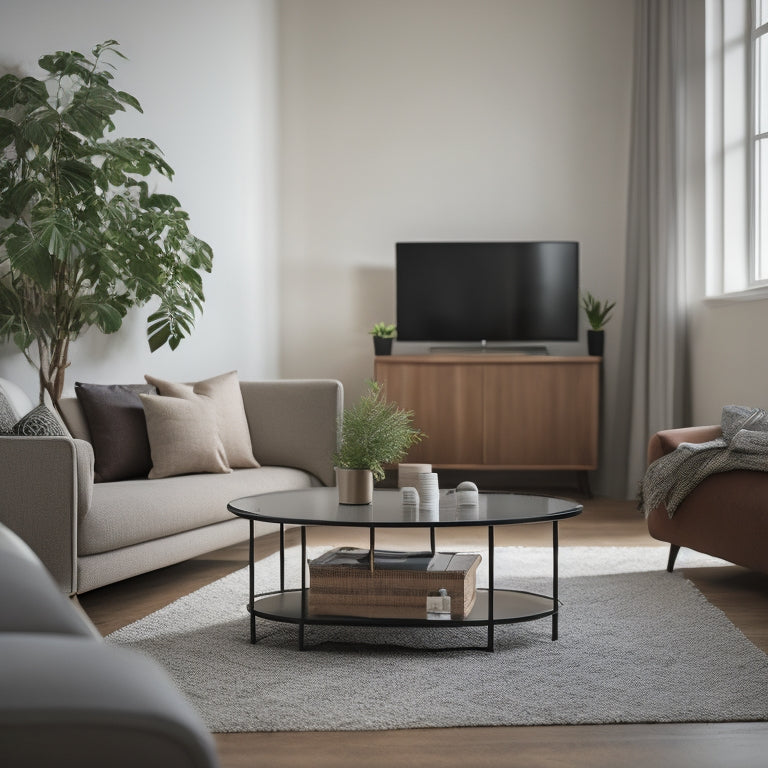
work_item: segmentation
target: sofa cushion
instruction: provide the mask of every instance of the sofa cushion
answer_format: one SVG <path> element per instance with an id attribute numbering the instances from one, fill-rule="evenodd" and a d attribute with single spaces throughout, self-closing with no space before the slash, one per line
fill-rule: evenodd
<path id="1" fill-rule="evenodd" d="M 151 480 L 178 475 L 196 473 L 226 473 L 231 472 L 223 445 L 219 435 L 215 411 L 212 403 L 200 398 L 190 400 L 158 395 L 140 394 L 144 409 L 151 451 L 152 467 L 148 475 Z"/>
<path id="2" fill-rule="evenodd" d="M 153 393 L 156 389 L 149 385 L 104 385 L 75 382 L 75 393 L 83 411 L 88 427 L 94 452 L 94 482 L 106 482 L 147 476 L 152 466 L 152 462 L 144 410 L 138 393 Z"/>
<path id="3" fill-rule="evenodd" d="M 314 476 L 302 470 L 284 467 L 263 467 L 237 470 L 229 474 L 201 474 L 155 480 L 139 479 L 94 485 L 90 513 L 80 523 L 78 533 L 78 556 L 101 553 L 236 518 L 227 509 L 227 503 L 237 498 L 258 493 L 309 488 L 320 484 Z"/>
<path id="4" fill-rule="evenodd" d="M 191 385 L 169 382 L 146 375 L 147 382 L 155 386 L 160 395 L 191 400 L 203 400 L 211 402 L 214 406 L 220 437 L 224 446 L 228 463 L 231 468 L 259 467 L 253 453 L 250 434 L 238 378 L 236 370 Z"/>

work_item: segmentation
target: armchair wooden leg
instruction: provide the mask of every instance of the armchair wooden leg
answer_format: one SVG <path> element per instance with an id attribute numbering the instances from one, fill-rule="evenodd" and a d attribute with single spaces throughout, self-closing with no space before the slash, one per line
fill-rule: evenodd
<path id="1" fill-rule="evenodd" d="M 676 559 L 681 546 L 672 544 L 670 547 L 669 557 L 667 567 L 667 571 L 671 573 L 673 571 Z"/>

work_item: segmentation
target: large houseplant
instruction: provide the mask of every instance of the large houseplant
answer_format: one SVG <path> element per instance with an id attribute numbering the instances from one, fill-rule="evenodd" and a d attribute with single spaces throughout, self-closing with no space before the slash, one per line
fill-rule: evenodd
<path id="1" fill-rule="evenodd" d="M 413 423 L 413 413 L 400 408 L 395 402 L 387 401 L 379 384 L 371 380 L 366 391 L 355 405 L 344 410 L 340 422 L 341 437 L 339 447 L 334 457 L 336 469 L 340 503 L 359 504 L 370 503 L 372 499 L 373 481 L 383 479 L 385 475 L 384 465 L 399 462 L 413 444 L 422 440 L 426 436 Z"/>
<path id="2" fill-rule="evenodd" d="M 38 62 L 47 74 L 41 79 L 6 74 L 0 80 L 0 340 L 12 340 L 39 372 L 41 402 L 46 391 L 57 406 L 69 361 L 69 344 L 91 325 L 108 334 L 117 331 L 129 309 L 159 298 L 159 307 L 148 318 L 148 340 L 152 352 L 167 342 L 173 350 L 191 329 L 196 310 L 201 310 L 204 298 L 201 271 L 210 272 L 213 257 L 209 245 L 190 234 L 187 214 L 173 196 L 151 192 L 146 177 L 174 176 L 155 143 L 143 138 L 104 138 L 114 128 L 113 115 L 128 108 L 142 111 L 136 98 L 111 86 L 113 65 L 106 60 L 123 56 L 112 39 L 93 48 L 91 59 L 75 51 L 44 55 Z"/>

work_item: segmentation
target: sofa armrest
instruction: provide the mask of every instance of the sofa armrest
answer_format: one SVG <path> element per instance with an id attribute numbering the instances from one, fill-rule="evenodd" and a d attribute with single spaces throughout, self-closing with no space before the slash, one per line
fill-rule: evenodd
<path id="1" fill-rule="evenodd" d="M 218 765 L 214 742 L 198 715 L 181 695 L 159 664 L 128 650 L 112 646 L 94 639 L 66 636 L 9 633 L 0 635 L 0 741 L 3 764 L 20 768 L 52 768 L 62 766 L 126 768 L 138 766 L 163 766 L 167 768 L 212 768 Z"/>
<path id="2" fill-rule="evenodd" d="M 0 514 L 0 520 L 25 541 L 42 561 L 61 588 L 69 594 L 75 593 L 77 569 L 76 551 L 78 519 L 82 519 L 87 512 L 91 497 L 93 478 L 93 454 L 89 444 L 66 437 L 0 437 L 0 486 L 3 496 Z"/>
<path id="3" fill-rule="evenodd" d="M 240 382 L 255 457 L 261 464 L 294 467 L 308 471 L 326 485 L 334 485 L 333 453 L 337 450 L 339 422 L 343 407 L 343 392 L 341 383 L 334 380 L 280 380 L 259 382 Z"/>
<path id="4" fill-rule="evenodd" d="M 653 435 L 649 441 L 647 457 L 649 465 L 662 456 L 672 452 L 682 443 L 702 443 L 722 437 L 722 431 L 720 425 L 711 425 L 680 428 L 660 431 Z"/>

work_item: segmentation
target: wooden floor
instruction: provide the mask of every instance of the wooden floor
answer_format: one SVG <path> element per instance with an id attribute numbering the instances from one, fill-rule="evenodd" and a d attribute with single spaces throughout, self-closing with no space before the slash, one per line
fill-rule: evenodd
<path id="1" fill-rule="evenodd" d="M 434 729 L 364 732 L 215 734 L 223 768 L 238 768 L 248 766 L 342 768 L 397 766 L 456 768 L 499 766 L 585 767 L 660 766 L 667 768 L 749 768 L 768 765 L 768 723 L 730 723 L 722 724 L 662 724 Z M 81 605 L 102 633 L 107 634 L 246 564 L 247 544 L 241 544 L 80 596 Z M 735 567 L 682 569 L 714 605 L 718 606 L 755 644 L 768 653 L 768 577 Z M 631 503 L 592 498 L 585 501 L 583 515 L 560 523 L 560 546 L 658 546 L 659 569 L 666 567 L 667 548 L 649 537 L 642 518 Z M 496 545 L 544 546 L 550 543 L 550 526 L 525 525 L 497 528 Z M 318 528 L 308 531 L 308 544 L 343 544 L 367 546 L 367 530 Z M 478 546 L 485 543 L 484 529 L 449 529 L 438 532 L 439 546 Z M 377 546 L 424 547 L 417 531 L 377 531 Z M 257 558 L 267 557 L 278 549 L 277 535 L 257 541 Z M 288 532 L 289 541 L 299 541 L 296 530 Z"/>

